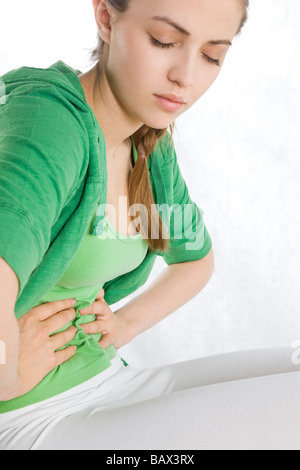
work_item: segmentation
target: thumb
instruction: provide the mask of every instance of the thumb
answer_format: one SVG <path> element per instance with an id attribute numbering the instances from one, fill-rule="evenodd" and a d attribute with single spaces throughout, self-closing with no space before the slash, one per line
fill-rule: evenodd
<path id="1" fill-rule="evenodd" d="M 104 289 L 102 288 L 97 295 L 96 300 L 101 300 L 99 299 L 104 298 L 104 293 L 105 295 Z"/>
<path id="2" fill-rule="evenodd" d="M 103 347 L 103 349 L 107 349 L 112 343 L 111 339 L 109 334 L 102 334 L 101 340 L 99 341 L 99 345 Z"/>

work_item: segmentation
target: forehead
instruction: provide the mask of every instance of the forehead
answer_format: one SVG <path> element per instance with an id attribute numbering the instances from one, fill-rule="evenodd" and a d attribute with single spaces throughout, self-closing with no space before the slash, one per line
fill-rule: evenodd
<path id="1" fill-rule="evenodd" d="M 242 0 L 130 0 L 128 14 L 132 15 L 136 20 L 158 25 L 166 29 L 172 30 L 173 28 L 165 23 L 152 20 L 153 17 L 168 17 L 189 32 L 192 37 L 206 34 L 213 35 L 229 36 L 233 38 L 238 28 L 245 9 Z"/>

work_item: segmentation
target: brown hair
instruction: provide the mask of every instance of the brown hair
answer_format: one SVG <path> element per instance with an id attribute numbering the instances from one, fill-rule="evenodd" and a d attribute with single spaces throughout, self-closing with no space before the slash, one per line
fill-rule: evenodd
<path id="1" fill-rule="evenodd" d="M 148 170 L 147 160 L 144 158 L 138 158 L 128 179 L 128 188 L 129 206 L 136 204 L 147 209 L 146 216 L 143 211 L 140 211 L 140 232 L 151 250 L 164 252 L 168 251 L 170 242 L 162 220 L 155 205 L 151 188 Z M 139 152 L 143 149 L 142 153 L 147 157 L 152 153 L 159 139 L 167 134 L 169 128 L 163 129 L 154 129 L 144 125 L 134 133 L 133 138 L 135 145 Z M 93 63 L 97 62 L 97 66 L 101 65 L 105 43 L 97 32 L 97 45 L 90 53 L 90 58 Z M 130 0 L 107 0 L 111 7 L 120 12 L 125 12 L 128 8 Z M 238 35 L 248 18 L 248 14 L 249 0 L 241 0 L 244 6 L 245 12 L 236 34 Z M 172 143 L 175 122 L 170 125 L 170 143 Z M 159 238 L 151 238 L 151 234 L 156 234 Z M 130 216 L 133 221 L 134 217 Z"/>

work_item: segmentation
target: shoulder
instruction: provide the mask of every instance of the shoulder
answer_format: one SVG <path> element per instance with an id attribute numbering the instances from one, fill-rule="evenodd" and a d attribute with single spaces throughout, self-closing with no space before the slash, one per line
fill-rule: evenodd
<path id="1" fill-rule="evenodd" d="M 24 116 L 29 119 L 29 122 L 40 120 L 40 125 L 56 124 L 58 129 L 60 124 L 65 123 L 61 130 L 62 132 L 64 128 L 75 126 L 77 131 L 86 131 L 85 121 L 88 115 L 87 104 L 84 99 L 75 71 L 59 60 L 57 63 L 45 69 L 33 67 L 21 67 L 10 71 L 0 77 L 2 88 L 2 111 L 7 119 L 11 113 L 15 115 L 19 112 Z"/>
<path id="2" fill-rule="evenodd" d="M 0 120 L 1 134 L 11 146 L 25 145 L 36 149 L 36 158 L 42 153 L 52 159 L 57 159 L 60 165 L 82 165 L 85 154 L 89 144 L 88 125 L 88 114 L 80 98 L 67 83 L 64 87 L 62 81 L 55 81 L 53 74 L 48 74 L 46 70 L 34 69 L 24 67 L 12 71 L 1 77 L 1 81 L 4 85 L 4 96 L 0 110 Z"/>

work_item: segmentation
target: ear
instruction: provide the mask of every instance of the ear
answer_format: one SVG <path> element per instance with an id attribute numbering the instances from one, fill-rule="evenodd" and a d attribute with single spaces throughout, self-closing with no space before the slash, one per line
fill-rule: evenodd
<path id="1" fill-rule="evenodd" d="M 92 0 L 93 4 L 94 12 L 99 34 L 103 41 L 109 44 L 110 39 L 111 27 L 111 13 L 107 4 L 109 2 L 106 0 Z"/>

